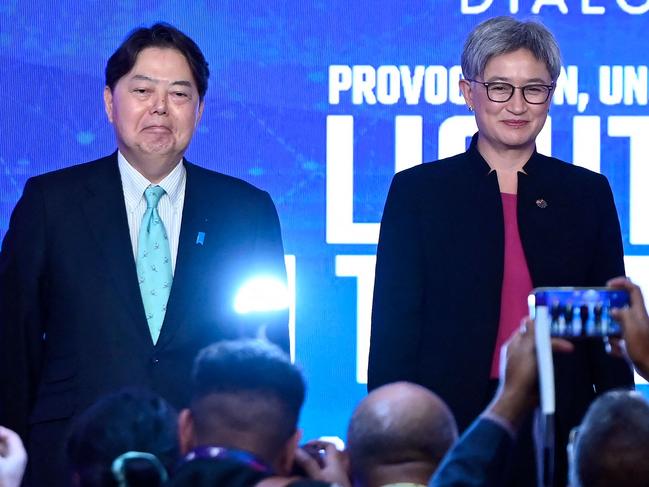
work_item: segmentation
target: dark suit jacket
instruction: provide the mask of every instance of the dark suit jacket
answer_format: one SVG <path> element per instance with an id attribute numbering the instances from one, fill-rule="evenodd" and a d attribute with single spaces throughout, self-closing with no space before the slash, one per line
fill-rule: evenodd
<path id="1" fill-rule="evenodd" d="M 513 444 L 512 439 L 507 431 L 495 422 L 480 417 L 469 427 L 458 441 L 447 454 L 432 478 L 429 487 L 473 486 L 478 487 L 502 487 L 502 476 L 506 466 L 507 459 Z"/>
<path id="2" fill-rule="evenodd" d="M 177 407 L 188 405 L 190 368 L 197 351 L 212 342 L 245 334 L 244 321 L 234 313 L 232 304 L 238 287 L 250 276 L 261 273 L 286 278 L 281 234 L 276 210 L 268 194 L 240 180 L 186 163 L 186 191 L 175 274 L 162 331 L 155 347 L 150 338 L 138 285 L 116 153 L 111 156 L 30 179 L 14 211 L 0 257 L 0 422 L 24 435 L 38 424 L 71 417 L 105 393 L 127 385 L 149 386 Z M 269 327 L 269 336 L 288 351 L 287 313 L 281 313 Z M 196 243 L 199 231 L 204 233 L 204 244 Z"/>
<path id="3" fill-rule="evenodd" d="M 503 270 L 504 229 L 502 203 L 497 178 L 477 150 L 477 135 L 468 151 L 447 159 L 414 167 L 395 175 L 388 196 L 382 220 L 377 256 L 368 377 L 368 389 L 399 380 L 407 380 L 426 386 L 441 396 L 450 406 L 462 431 L 482 411 L 489 399 L 489 376 L 498 328 Z M 619 224 L 611 190 L 604 176 L 535 152 L 518 177 L 518 199 L 517 212 L 520 237 L 534 286 L 602 286 L 609 278 L 624 274 L 623 253 Z M 595 394 L 613 387 L 632 386 L 633 376 L 625 361 L 606 356 L 602 342 L 580 343 L 574 353 L 555 357 L 557 397 L 557 442 L 566 441 L 571 427 L 578 424 Z"/>

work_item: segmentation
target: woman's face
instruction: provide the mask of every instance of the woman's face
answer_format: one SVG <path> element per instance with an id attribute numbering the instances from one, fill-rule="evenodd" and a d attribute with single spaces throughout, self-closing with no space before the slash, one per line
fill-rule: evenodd
<path id="1" fill-rule="evenodd" d="M 467 104 L 473 107 L 480 135 L 480 144 L 488 146 L 491 150 L 499 152 L 505 150 L 517 149 L 524 150 L 534 148 L 535 140 L 546 120 L 551 97 L 543 104 L 530 104 L 524 98 L 521 89 L 515 89 L 512 98 L 506 102 L 495 102 L 488 99 L 486 86 L 478 83 L 461 80 L 460 85 Z M 477 81 L 490 82 L 506 82 L 519 88 L 532 84 L 552 85 L 552 81 L 545 64 L 538 60 L 528 49 L 521 49 L 493 57 L 486 64 L 482 78 L 478 77 Z"/>

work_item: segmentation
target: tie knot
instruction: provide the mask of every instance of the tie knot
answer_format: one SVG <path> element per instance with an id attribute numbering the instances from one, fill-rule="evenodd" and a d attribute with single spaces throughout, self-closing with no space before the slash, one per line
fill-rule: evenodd
<path id="1" fill-rule="evenodd" d="M 156 185 L 157 186 L 149 186 L 145 191 L 145 197 L 147 204 L 147 208 L 157 208 L 158 203 L 163 194 L 165 194 L 165 190 L 161 187 Z"/>

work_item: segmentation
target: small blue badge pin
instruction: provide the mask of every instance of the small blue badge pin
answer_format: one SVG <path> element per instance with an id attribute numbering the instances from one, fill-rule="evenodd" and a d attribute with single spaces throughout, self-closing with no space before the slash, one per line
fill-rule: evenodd
<path id="1" fill-rule="evenodd" d="M 202 245 L 204 244 L 205 234 L 203 231 L 197 233 L 196 242 L 197 245 Z"/>

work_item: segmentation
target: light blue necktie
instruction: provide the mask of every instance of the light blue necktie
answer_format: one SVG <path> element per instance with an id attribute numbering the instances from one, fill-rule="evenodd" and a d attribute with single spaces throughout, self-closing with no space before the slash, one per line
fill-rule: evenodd
<path id="1" fill-rule="evenodd" d="M 157 343 L 163 323 L 173 278 L 169 242 L 164 226 L 157 210 L 158 201 L 165 192 L 160 186 L 149 186 L 144 193 L 147 205 L 142 221 L 139 234 L 136 265 L 140 288 L 147 320 L 153 343 Z"/>

